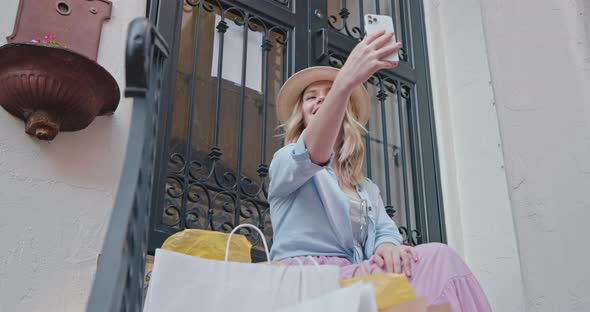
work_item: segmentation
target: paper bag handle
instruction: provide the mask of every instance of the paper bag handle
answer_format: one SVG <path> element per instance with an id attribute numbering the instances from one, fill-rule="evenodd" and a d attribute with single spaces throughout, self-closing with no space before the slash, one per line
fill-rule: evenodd
<path id="1" fill-rule="evenodd" d="M 319 271 L 320 268 L 320 264 L 311 256 L 306 256 L 305 258 L 309 260 Z M 291 261 L 294 261 L 298 263 L 300 267 L 304 266 L 304 264 L 300 259 L 299 257 L 294 257 L 290 259 L 288 264 L 290 265 Z"/>
<path id="2" fill-rule="evenodd" d="M 225 257 L 224 261 L 227 262 L 229 257 L 229 252 L 230 242 L 232 237 L 235 232 L 241 228 L 247 227 L 253 229 L 258 232 L 260 236 L 263 243 L 267 259 L 267 262 L 270 262 L 270 255 L 268 246 L 264 236 L 264 233 L 257 227 L 251 224 L 243 224 L 236 226 L 230 233 L 226 244 Z"/>
<path id="3" fill-rule="evenodd" d="M 317 269 L 320 269 L 320 265 L 312 256 L 308 256 L 304 258 L 308 259 Z M 298 263 L 301 268 L 302 266 L 303 268 L 304 264 L 299 258 L 300 257 L 294 257 L 291 259 Z"/>

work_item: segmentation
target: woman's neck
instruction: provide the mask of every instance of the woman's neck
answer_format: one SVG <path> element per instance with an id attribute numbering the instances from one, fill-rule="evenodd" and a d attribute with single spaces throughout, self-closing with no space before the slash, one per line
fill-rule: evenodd
<path id="1" fill-rule="evenodd" d="M 350 185 L 352 184 L 342 182 L 340 174 L 339 163 L 336 159 L 332 162 L 331 166 L 337 178 L 339 186 L 344 189 L 345 188 L 350 188 L 354 189 L 355 185 Z"/>

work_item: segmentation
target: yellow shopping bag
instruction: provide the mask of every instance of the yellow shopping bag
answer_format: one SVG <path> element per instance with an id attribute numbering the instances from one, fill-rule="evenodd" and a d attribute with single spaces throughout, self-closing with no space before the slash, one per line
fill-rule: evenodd
<path id="1" fill-rule="evenodd" d="M 213 260 L 224 260 L 229 234 L 220 232 L 194 229 L 188 229 L 174 234 L 167 239 L 163 244 L 161 248 L 185 254 Z M 230 242 L 229 255 L 229 261 L 248 263 L 252 262 L 250 253 L 252 245 L 244 235 L 234 234 Z"/>
<path id="2" fill-rule="evenodd" d="M 398 304 L 394 305 L 379 311 L 382 312 L 451 312 L 451 307 L 447 304 L 443 304 L 433 305 L 427 306 L 427 301 L 425 297 L 417 297 L 417 298 Z"/>
<path id="3" fill-rule="evenodd" d="M 373 285 L 378 309 L 381 310 L 416 298 L 416 294 L 409 284 L 404 274 L 384 273 L 368 274 L 364 272 L 363 276 L 354 277 L 350 279 L 340 281 L 341 287 L 346 287 L 358 282 L 369 283 Z M 365 271 L 363 267 L 359 266 L 363 271 Z"/>

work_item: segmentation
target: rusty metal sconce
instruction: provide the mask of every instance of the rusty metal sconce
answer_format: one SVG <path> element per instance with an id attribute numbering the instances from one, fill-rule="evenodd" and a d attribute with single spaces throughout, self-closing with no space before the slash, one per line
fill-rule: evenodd
<path id="1" fill-rule="evenodd" d="M 76 131 L 86 128 L 98 115 L 111 114 L 116 110 L 120 97 L 120 90 L 115 80 L 110 73 L 96 62 L 103 21 L 110 19 L 112 5 L 110 1 L 104 0 L 21 0 L 19 6 L 13 34 L 6 38 L 9 43 L 0 47 L 0 105 L 13 115 L 25 121 L 25 132 L 43 140 L 51 140 L 61 131 Z M 54 39 L 50 36 L 35 43 L 30 41 L 45 37 L 49 32 L 55 35 Z"/>

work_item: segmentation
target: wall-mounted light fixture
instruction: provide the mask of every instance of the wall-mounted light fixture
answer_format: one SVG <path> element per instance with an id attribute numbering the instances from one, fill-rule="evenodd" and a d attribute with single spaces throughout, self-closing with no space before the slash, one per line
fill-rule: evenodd
<path id="1" fill-rule="evenodd" d="M 19 6 L 13 34 L 7 37 L 9 43 L 0 48 L 0 105 L 13 115 L 24 120 L 26 132 L 44 140 L 51 140 L 61 131 L 77 131 L 85 128 L 99 115 L 114 113 L 120 98 L 120 89 L 111 74 L 96 62 L 102 25 L 111 15 L 112 3 L 106 0 L 21 0 Z"/>

